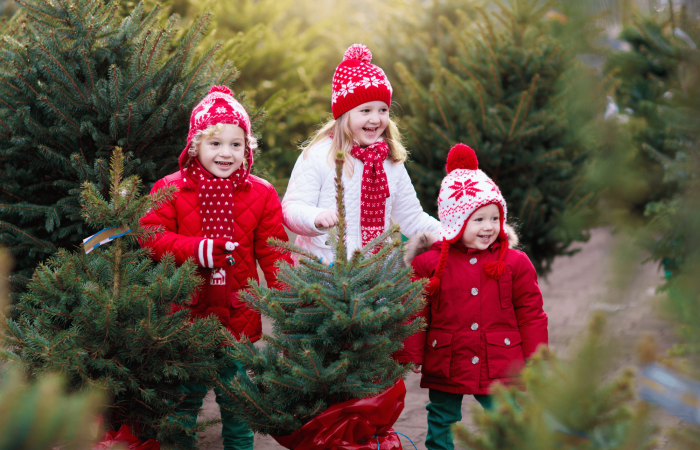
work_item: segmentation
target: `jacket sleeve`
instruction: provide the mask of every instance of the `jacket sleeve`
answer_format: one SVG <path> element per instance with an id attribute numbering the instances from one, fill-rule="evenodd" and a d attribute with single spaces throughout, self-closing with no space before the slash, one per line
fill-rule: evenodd
<path id="1" fill-rule="evenodd" d="M 426 303 L 422 309 L 410 320 L 421 316 L 425 318 L 426 328 L 418 332 L 404 340 L 404 348 L 394 353 L 394 359 L 401 363 L 406 364 L 410 363 L 423 365 L 425 340 L 427 333 L 427 329 L 430 323 L 430 310 L 429 298 L 426 298 Z M 416 281 L 422 278 L 428 278 L 432 275 L 423 267 L 420 260 L 423 259 L 418 257 L 413 260 L 411 264 L 415 272 L 411 275 L 412 281 Z"/>
<path id="2" fill-rule="evenodd" d="M 272 288 L 276 287 L 277 273 L 278 268 L 275 264 L 276 261 L 281 260 L 294 264 L 288 252 L 282 252 L 267 244 L 268 238 L 273 237 L 286 242 L 288 241 L 288 237 L 282 223 L 282 210 L 278 196 L 274 188 L 271 185 L 268 190 L 267 197 L 262 215 L 254 232 L 253 246 L 256 258 L 263 272 L 268 287 Z"/>
<path id="3" fill-rule="evenodd" d="M 393 197 L 392 210 L 392 221 L 400 225 L 402 233 L 407 236 L 411 237 L 425 231 L 429 231 L 435 234 L 439 234 L 440 228 L 440 222 L 423 211 L 422 207 L 418 199 L 413 185 L 404 164 L 401 164 L 398 173 L 397 192 L 389 193 Z"/>
<path id="4" fill-rule="evenodd" d="M 548 345 L 548 318 L 543 309 L 543 298 L 537 280 L 537 275 L 534 267 L 528 257 L 523 253 L 519 252 L 519 257 L 513 273 L 513 303 L 518 325 L 521 335 L 523 352 L 526 359 L 530 357 L 540 344 Z"/>
<path id="5" fill-rule="evenodd" d="M 283 220 L 285 225 L 293 232 L 304 236 L 320 236 L 326 232 L 317 229 L 314 223 L 315 218 L 324 210 L 318 207 L 320 194 L 325 177 L 323 168 L 319 167 L 320 163 L 318 156 L 313 154 L 310 149 L 306 156 L 302 153 L 297 160 L 292 172 L 285 195 L 282 201 Z"/>
<path id="6" fill-rule="evenodd" d="M 174 203 L 174 199 L 172 199 L 149 212 L 139 221 L 144 228 L 149 228 L 162 227 L 163 231 L 147 241 L 140 242 L 141 246 L 151 248 L 154 252 L 154 259 L 159 262 L 165 254 L 169 253 L 174 255 L 177 266 L 183 265 L 187 259 L 195 257 L 195 252 L 198 244 L 202 239 L 202 237 L 190 237 L 177 234 L 178 227 L 177 223 L 178 219 L 177 211 Z M 167 185 L 162 178 L 154 186 L 151 191 L 151 196 L 159 190 Z"/>

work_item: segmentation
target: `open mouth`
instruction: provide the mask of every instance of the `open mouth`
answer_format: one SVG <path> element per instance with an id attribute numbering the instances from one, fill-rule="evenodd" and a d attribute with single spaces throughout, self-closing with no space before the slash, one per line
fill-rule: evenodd
<path id="1" fill-rule="evenodd" d="M 233 162 L 227 162 L 215 161 L 215 164 L 220 167 L 226 169 L 231 167 L 232 165 L 233 167 Z"/>
<path id="2" fill-rule="evenodd" d="M 368 133 L 373 133 L 377 131 L 378 127 L 363 127 L 363 130 Z"/>
<path id="3" fill-rule="evenodd" d="M 477 235 L 477 236 L 481 241 L 486 243 L 489 242 L 492 236 L 493 235 Z"/>

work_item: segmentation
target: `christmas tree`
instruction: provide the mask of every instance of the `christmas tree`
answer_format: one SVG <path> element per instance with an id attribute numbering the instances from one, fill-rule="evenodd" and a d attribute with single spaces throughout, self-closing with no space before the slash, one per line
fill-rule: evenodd
<path id="1" fill-rule="evenodd" d="M 0 380 L 0 450 L 13 450 L 19 448 L 29 450 L 44 450 L 63 443 L 67 450 L 91 448 L 91 438 L 94 438 L 94 427 L 89 426 L 98 412 L 102 399 L 98 392 L 84 392 L 68 396 L 64 395 L 64 381 L 61 377 L 53 376 L 44 377 L 37 383 L 28 385 L 19 367 L 5 367 Z M 0 251 L 0 319 L 9 300 L 5 282 L 10 270 L 10 257 L 4 249 Z M 0 323 L 0 333 L 4 333 L 4 319 Z"/>
<path id="2" fill-rule="evenodd" d="M 123 177 L 125 169 L 131 162 L 117 148 L 112 158 L 108 182 L 109 200 L 104 199 L 95 185 L 86 182 L 80 196 L 83 216 L 89 228 L 117 230 L 122 234 L 130 230 L 128 234 L 96 248 L 89 253 L 60 250 L 36 270 L 25 293 L 21 295 L 7 324 L 5 343 L 8 348 L 0 354 L 22 365 L 34 376 L 55 372 L 65 374 L 70 391 L 82 391 L 89 388 L 102 388 L 113 400 L 105 415 L 107 429 L 118 429 L 125 423 L 141 438 L 154 437 L 163 445 L 169 444 L 182 448 L 193 448 L 193 434 L 204 425 L 192 429 L 173 419 L 182 396 L 178 388 L 182 383 L 191 382 L 212 386 L 218 370 L 228 362 L 224 355 L 219 355 L 219 347 L 228 338 L 215 318 L 191 320 L 186 309 L 174 313 L 172 306 L 186 304 L 200 282 L 193 262 L 177 267 L 171 256 L 156 264 L 148 257 L 148 251 L 140 248 L 136 239 L 146 239 L 156 231 L 140 229 L 139 218 L 149 209 L 168 199 L 173 190 L 162 190 L 153 197 L 141 194 L 142 186 L 137 176 Z"/>
<path id="3" fill-rule="evenodd" d="M 653 16 L 635 18 L 633 23 L 623 29 L 618 37 L 629 45 L 630 50 L 610 52 L 604 71 L 616 80 L 615 101 L 630 133 L 633 147 L 629 151 L 629 157 L 644 175 L 644 185 L 633 203 L 633 212 L 639 215 L 644 212 L 647 204 L 671 197 L 678 189 L 677 180 L 665 178 L 664 163 L 675 156 L 684 136 L 678 134 L 678 127 L 674 127 L 675 118 L 671 110 L 677 102 L 673 95 L 687 95 L 681 92 L 681 67 L 689 58 L 691 50 L 683 40 L 675 36 L 670 22 Z"/>
<path id="4" fill-rule="evenodd" d="M 216 21 L 215 32 L 203 39 L 202 46 L 211 46 L 216 39 L 224 41 L 219 59 L 230 59 L 242 73 L 235 84 L 239 92 L 245 91 L 248 102 L 265 110 L 267 119 L 260 128 L 260 154 L 255 166 L 257 171 L 273 184 L 281 195 L 285 192 L 290 173 L 299 154 L 297 149 L 330 113 L 330 84 L 336 65 L 340 62 L 343 50 L 362 37 L 354 18 L 362 3 L 326 2 L 315 0 L 241 0 L 221 1 L 180 0 L 172 8 L 187 17 L 211 11 Z"/>
<path id="5" fill-rule="evenodd" d="M 243 298 L 249 306 L 273 320 L 273 335 L 263 335 L 264 348 L 256 348 L 244 337 L 238 342 L 231 342 L 230 352 L 249 372 L 250 378 L 238 378 L 222 388 L 239 402 L 238 416 L 257 432 L 282 436 L 290 434 L 334 404 L 382 393 L 393 386 L 410 368 L 392 359 L 392 354 L 401 348 L 403 340 L 423 327 L 423 318 L 411 319 L 422 306 L 422 281 L 411 282 L 411 269 L 402 265 L 402 246 L 397 225 L 392 227 L 362 248 L 348 255 L 345 242 L 346 228 L 343 187 L 341 181 L 344 154 L 336 155 L 336 186 L 339 221 L 330 238 L 336 259 L 331 266 L 324 265 L 312 254 L 294 245 L 278 241 L 270 243 L 300 256 L 298 266 L 281 265 L 278 280 L 285 285 L 285 290 L 273 290 L 254 284 L 249 292 L 243 293 Z"/>
<path id="6" fill-rule="evenodd" d="M 406 98 L 403 106 L 407 113 L 402 119 L 414 163 L 407 165 L 425 210 L 435 214 L 438 190 L 445 173 L 442 163 L 453 142 L 465 142 L 475 149 L 482 168 L 498 185 L 509 204 L 509 215 L 518 225 L 522 247 L 540 273 L 547 273 L 554 256 L 571 253 L 566 249 L 574 241 L 587 239 L 585 229 L 588 209 L 594 195 L 586 192 L 583 171 L 586 155 L 581 144 L 573 139 L 568 131 L 577 124 L 568 122 L 558 98 L 558 88 L 567 70 L 572 67 L 571 54 L 548 34 L 545 14 L 549 7 L 533 0 L 515 0 L 506 6 L 498 2 L 499 10 L 472 7 L 480 20 L 470 20 L 468 13 L 456 12 L 460 22 L 454 26 L 444 17 L 439 21 L 451 34 L 457 48 L 456 56 L 443 59 L 441 48 L 436 48 L 429 62 L 433 72 L 429 83 L 419 82 L 403 64 L 396 64 Z"/>
<path id="7" fill-rule="evenodd" d="M 522 375 L 527 392 L 520 392 L 498 385 L 494 390 L 495 401 L 492 410 L 474 410 L 479 431 L 474 433 L 457 424 L 454 429 L 460 447 L 469 450 L 530 450 L 579 449 L 594 450 L 601 449 L 637 450 L 650 449 L 652 444 L 651 435 L 654 430 L 648 423 L 650 409 L 647 404 L 634 404 L 634 370 L 625 368 L 614 379 L 609 379 L 608 368 L 609 356 L 602 344 L 605 338 L 603 316 L 597 315 L 591 321 L 587 336 L 578 354 L 570 361 L 561 360 L 543 346 L 533 357 Z"/>
<path id="8" fill-rule="evenodd" d="M 134 156 L 125 167 L 125 172 L 137 174 L 148 184 L 173 171 L 187 133 L 191 110 L 212 84 L 227 84 L 234 80 L 236 73 L 231 64 L 218 65 L 214 60 L 220 46 L 214 46 L 199 55 L 196 50 L 211 20 L 209 15 L 202 16 L 177 40 L 179 17 L 171 16 L 163 28 L 158 28 L 160 10 L 157 6 L 148 13 L 141 3 L 124 19 L 118 18 L 122 2 L 95 0 L 58 1 L 20 0 L 21 9 L 5 26 L 1 54 L 0 87 L 0 242 L 9 249 L 18 264 L 12 281 L 21 285 L 27 281 L 37 263 L 56 252 L 59 247 L 72 249 L 86 233 L 78 201 L 80 184 L 88 180 L 107 196 L 107 161 L 115 145 Z"/>

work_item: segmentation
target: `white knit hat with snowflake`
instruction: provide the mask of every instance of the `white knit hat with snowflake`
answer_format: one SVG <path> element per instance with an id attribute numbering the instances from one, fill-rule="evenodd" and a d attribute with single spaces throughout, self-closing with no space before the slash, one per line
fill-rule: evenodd
<path id="1" fill-rule="evenodd" d="M 450 245 L 460 239 L 469 218 L 475 211 L 484 206 L 491 204 L 497 205 L 500 211 L 500 231 L 498 237 L 500 244 L 500 253 L 498 261 L 484 263 L 484 268 L 488 276 L 498 280 L 502 275 L 505 269 L 504 257 L 508 249 L 508 242 L 504 225 L 507 213 L 507 205 L 497 185 L 482 171 L 478 169 L 478 161 L 474 151 L 467 145 L 460 143 L 451 148 L 448 154 L 446 167 L 447 175 L 442 181 L 438 199 L 438 213 L 441 224 L 440 236 L 442 243 L 440 259 L 434 275 L 426 289 L 430 294 L 436 291 L 439 286 L 441 275 L 446 263 Z"/>

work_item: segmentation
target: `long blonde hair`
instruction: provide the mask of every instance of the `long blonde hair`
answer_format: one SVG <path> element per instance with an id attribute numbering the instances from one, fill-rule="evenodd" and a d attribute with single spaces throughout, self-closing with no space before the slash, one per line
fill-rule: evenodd
<path id="1" fill-rule="evenodd" d="M 336 119 L 330 119 L 324 124 L 306 141 L 301 146 L 302 154 L 305 160 L 307 158 L 309 148 L 322 141 L 330 137 L 332 141 L 327 157 L 328 164 L 333 167 L 336 153 L 340 150 L 346 155 L 344 166 L 344 170 L 348 178 L 352 178 L 354 170 L 354 159 L 351 155 L 350 152 L 355 143 L 354 137 L 350 128 L 349 113 L 345 113 Z M 382 137 L 387 144 L 389 149 L 387 159 L 394 163 L 402 163 L 406 161 L 408 157 L 408 152 L 403 145 L 401 141 L 401 135 L 397 125 L 390 117 L 387 126 L 382 135 Z"/>

